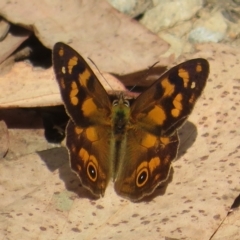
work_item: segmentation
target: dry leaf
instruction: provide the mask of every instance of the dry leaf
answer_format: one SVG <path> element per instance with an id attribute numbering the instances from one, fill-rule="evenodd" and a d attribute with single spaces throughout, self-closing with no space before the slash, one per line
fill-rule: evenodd
<path id="1" fill-rule="evenodd" d="M 11 25 L 10 24 L 10 23 L 1 17 L 0 18 L 0 41 L 2 41 L 7 35 L 9 31 Z"/>
<path id="2" fill-rule="evenodd" d="M 47 47 L 50 48 L 58 41 L 62 41 L 72 46 L 81 54 L 86 58 L 89 57 L 94 60 L 102 71 L 123 74 L 143 69 L 159 60 L 161 55 L 168 49 L 168 44 L 147 30 L 136 21 L 132 20 L 109 5 L 107 1 L 101 0 L 97 1 L 93 0 L 82 0 L 58 1 L 54 2 L 49 0 L 40 1 L 34 0 L 30 2 L 25 0 L 11 2 L 11 1 L 4 0 L 0 2 L 0 15 L 4 16 L 10 22 L 21 25 L 33 30 L 38 39 Z"/>
<path id="3" fill-rule="evenodd" d="M 44 131 L 42 123 L 41 115 L 39 111 L 28 109 L 0 109 L 0 119 L 4 119 L 7 126 L 2 129 L 0 126 L 1 131 L 5 130 L 5 134 L 1 134 L 1 141 L 2 148 L 4 148 L 6 153 L 7 148 L 8 152 L 5 159 L 16 159 L 21 156 L 27 155 L 36 151 L 40 151 L 54 147 L 55 145 L 47 142 L 44 135 Z M 8 129 L 5 128 L 8 127 Z"/>
<path id="4" fill-rule="evenodd" d="M 21 35 L 13 35 L 12 33 L 8 33 L 4 41 L 0 42 L 1 51 L 0 58 L 0 63 L 1 63 L 15 51 L 29 36 L 30 34 L 30 32 L 26 30 L 22 32 Z"/>
<path id="5" fill-rule="evenodd" d="M 240 210 L 239 208 L 229 214 L 226 218 L 223 223 L 220 227 L 217 232 L 212 239 L 213 240 L 226 240 L 224 239 L 239 240 L 240 238 Z"/>
<path id="6" fill-rule="evenodd" d="M 5 0 L 0 2 L 0 15 L 3 15 L 8 21 L 25 27 L 33 31 L 40 41 L 50 49 L 56 42 L 61 41 L 68 43 L 87 59 L 88 56 L 95 62 L 101 71 L 110 72 L 117 74 L 124 74 L 144 69 L 158 61 L 163 65 L 168 65 L 172 58 L 161 59 L 161 55 L 168 49 L 168 45 L 158 37 L 147 30 L 137 22 L 118 12 L 105 1 L 84 0 L 80 1 L 75 0 L 53 2 L 48 0 L 42 1 L 19 1 L 11 2 Z M 45 106 L 56 105 L 61 103 L 58 89 L 51 69 L 43 70 L 37 70 L 25 63 L 17 63 L 8 74 L 3 75 L 0 79 L 0 107 L 22 107 Z M 8 48 L 6 48 L 6 54 L 2 55 L 3 59 L 10 54 Z M 6 39 L 2 44 L 8 44 Z M 20 35 L 18 38 L 24 39 Z"/>
<path id="7" fill-rule="evenodd" d="M 48 106 L 58 105 L 62 104 L 62 102 L 58 87 L 52 68 L 44 70 L 39 68 L 33 68 L 30 64 L 23 62 L 17 62 L 12 68 L 12 70 L 3 76 L 0 76 L 0 108 L 19 107 L 25 107 Z M 115 78 L 109 74 L 105 74 L 101 75 L 97 72 L 95 72 L 101 82 L 107 91 L 124 91 L 126 90 L 123 84 L 122 84 Z"/>
<path id="8" fill-rule="evenodd" d="M 9 138 L 7 126 L 5 122 L 1 120 L 0 123 L 0 158 L 3 158 L 6 154 L 9 148 Z"/>

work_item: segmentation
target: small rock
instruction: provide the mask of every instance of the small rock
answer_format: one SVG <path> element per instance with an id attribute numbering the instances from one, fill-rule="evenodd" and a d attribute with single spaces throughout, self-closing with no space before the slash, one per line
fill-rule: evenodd
<path id="1" fill-rule="evenodd" d="M 115 8 L 121 12 L 128 15 L 132 17 L 135 17 L 141 14 L 153 6 L 152 1 L 153 0 L 108 0 L 109 3 Z"/>
<path id="2" fill-rule="evenodd" d="M 184 21 L 192 18 L 196 13 L 198 11 L 202 8 L 203 3 L 202 0 L 177 0 L 167 1 L 159 0 L 157 1 L 155 0 L 155 4 L 159 3 L 158 4 L 157 6 L 147 11 L 141 20 L 141 23 L 147 27 L 149 29 L 154 32 L 158 32 L 163 29 L 169 28 L 182 21 Z"/>
<path id="3" fill-rule="evenodd" d="M 182 39 L 173 35 L 166 33 L 160 33 L 157 35 L 171 45 L 167 52 L 165 52 L 162 56 L 162 57 L 166 57 L 169 56 L 174 55 L 175 60 L 176 59 L 181 55 L 186 52 L 191 52 L 192 48 L 192 45 L 184 39 Z"/>
<path id="4" fill-rule="evenodd" d="M 210 42 L 219 42 L 224 39 L 228 27 L 226 22 L 221 12 L 218 11 L 210 16 L 209 18 L 203 19 L 199 19 L 194 25 L 196 26 L 191 31 L 189 34 L 189 41 L 193 43 Z"/>

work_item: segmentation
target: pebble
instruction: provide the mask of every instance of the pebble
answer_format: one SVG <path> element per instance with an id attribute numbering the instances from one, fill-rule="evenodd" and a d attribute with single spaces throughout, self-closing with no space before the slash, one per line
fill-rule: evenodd
<path id="1" fill-rule="evenodd" d="M 135 17 L 143 13 L 148 9 L 149 9 L 153 6 L 153 2 L 150 0 L 108 0 L 109 3 L 115 8 L 121 12 L 127 14 L 125 15 L 129 15 L 131 17 Z"/>
<path id="2" fill-rule="evenodd" d="M 224 1 L 208 0 L 168 0 L 141 0 L 137 1 L 131 0 L 107 0 L 114 6 L 120 5 L 116 8 L 120 11 L 131 16 L 139 16 L 136 14 L 143 14 L 139 21 L 142 24 L 147 28 L 170 44 L 170 48 L 166 54 L 173 54 L 177 57 L 184 53 L 191 52 L 193 49 L 193 45 L 197 43 L 215 42 L 222 42 L 230 44 L 228 45 L 240 46 L 240 24 L 240 0 L 228 0 Z M 142 10 L 135 11 L 137 8 Z"/>
<path id="3" fill-rule="evenodd" d="M 169 28 L 179 23 L 180 22 L 188 20 L 192 18 L 197 12 L 199 10 L 202 8 L 202 0 L 174 0 L 170 1 L 159 1 L 158 5 L 155 7 L 147 11 L 144 15 L 140 22 L 145 26 L 152 31 L 156 33 L 167 28 Z"/>
<path id="4" fill-rule="evenodd" d="M 224 17 L 221 12 L 218 11 L 206 19 L 199 19 L 194 25 L 196 26 L 190 31 L 189 36 L 189 41 L 194 43 L 209 42 L 219 42 L 223 40 L 225 36 L 227 31 L 227 27 L 228 27 Z"/>

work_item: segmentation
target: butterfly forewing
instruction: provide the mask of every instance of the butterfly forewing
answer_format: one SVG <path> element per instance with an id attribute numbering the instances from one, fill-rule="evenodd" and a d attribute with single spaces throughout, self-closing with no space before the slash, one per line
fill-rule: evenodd
<path id="1" fill-rule="evenodd" d="M 82 57 L 74 50 L 67 45 L 63 43 L 55 43 L 53 50 L 53 65 L 55 73 L 60 89 L 61 95 L 67 111 L 71 118 L 77 125 L 84 126 L 88 126 L 97 122 L 101 121 L 105 121 L 110 116 L 111 110 L 111 103 L 109 99 L 108 95 L 91 69 Z"/>
<path id="2" fill-rule="evenodd" d="M 169 136 L 181 126 L 191 112 L 194 106 L 196 101 L 201 94 L 205 86 L 209 71 L 209 63 L 204 59 L 198 58 L 200 59 L 193 59 L 182 63 L 172 68 L 161 76 L 152 86 L 139 96 L 133 104 L 131 110 L 131 117 L 133 122 L 137 122 L 146 130 L 158 136 Z"/>

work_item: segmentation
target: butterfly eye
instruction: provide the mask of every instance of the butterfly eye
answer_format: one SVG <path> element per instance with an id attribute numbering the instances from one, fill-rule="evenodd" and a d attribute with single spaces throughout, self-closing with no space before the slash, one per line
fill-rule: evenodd
<path id="1" fill-rule="evenodd" d="M 115 99 L 112 104 L 113 106 L 117 106 L 119 104 L 119 100 Z"/>
<path id="2" fill-rule="evenodd" d="M 136 179 L 136 183 L 137 187 L 142 187 L 147 182 L 148 178 L 148 170 L 147 168 L 143 168 L 138 174 Z"/>
<path id="3" fill-rule="evenodd" d="M 130 107 L 130 104 L 128 100 L 124 100 L 123 104 L 127 107 Z"/>
<path id="4" fill-rule="evenodd" d="M 97 178 L 97 170 L 95 166 L 92 162 L 91 162 L 90 161 L 87 167 L 87 171 L 88 177 L 89 177 L 91 181 L 95 182 Z"/>

